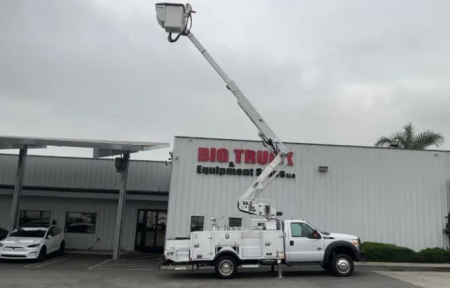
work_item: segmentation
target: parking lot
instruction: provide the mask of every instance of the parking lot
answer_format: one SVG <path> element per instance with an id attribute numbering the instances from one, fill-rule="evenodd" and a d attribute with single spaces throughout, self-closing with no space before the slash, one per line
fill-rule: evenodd
<path id="1" fill-rule="evenodd" d="M 284 279 L 276 279 L 276 272 L 271 272 L 269 268 L 247 269 L 241 269 L 236 278 L 232 280 L 222 280 L 216 279 L 212 269 L 207 269 L 194 270 L 194 274 L 189 270 L 159 270 L 159 255 L 147 254 L 134 254 L 124 255 L 120 261 L 114 262 L 106 255 L 93 255 L 68 254 L 58 257 L 54 256 L 40 263 L 22 261 L 18 262 L 0 262 L 0 288 L 43 287 L 124 287 L 130 288 L 145 287 L 226 287 L 236 286 L 257 287 L 378 287 L 447 287 L 443 284 L 449 282 L 449 269 L 438 270 L 430 268 L 423 268 L 410 271 L 393 267 L 357 267 L 353 276 L 348 278 L 337 278 L 329 275 L 319 268 L 315 267 L 300 267 L 284 268 Z M 412 278 L 411 275 L 415 275 L 420 286 L 405 282 Z M 431 280 L 427 280 L 428 274 Z"/>

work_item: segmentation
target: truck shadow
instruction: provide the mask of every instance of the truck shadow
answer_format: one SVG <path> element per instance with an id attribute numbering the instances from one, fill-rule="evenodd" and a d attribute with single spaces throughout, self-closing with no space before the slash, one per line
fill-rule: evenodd
<path id="1" fill-rule="evenodd" d="M 211 280 L 213 279 L 218 280 L 215 275 L 214 270 L 197 270 L 192 273 L 189 271 L 172 271 L 164 276 L 173 280 L 181 281 L 190 279 L 191 280 Z M 326 277 L 337 278 L 324 271 L 304 270 L 290 270 L 288 271 L 283 271 L 283 278 L 300 278 L 319 277 L 321 278 Z M 276 271 L 260 271 L 262 270 L 254 271 L 244 271 L 240 270 L 234 279 L 236 280 L 241 279 L 277 279 L 278 275 Z M 358 277 L 365 273 L 355 272 L 353 277 Z"/>

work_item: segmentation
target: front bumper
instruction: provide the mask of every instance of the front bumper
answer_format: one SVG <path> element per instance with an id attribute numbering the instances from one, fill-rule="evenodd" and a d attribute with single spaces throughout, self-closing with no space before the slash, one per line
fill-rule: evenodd
<path id="1" fill-rule="evenodd" d="M 355 255 L 356 257 L 356 261 L 365 261 L 365 253 L 364 251 L 360 251 Z"/>
<path id="2" fill-rule="evenodd" d="M 39 254 L 39 249 L 23 248 L 18 248 L 14 249 L 0 249 L 0 259 L 34 259 L 38 258 Z"/>

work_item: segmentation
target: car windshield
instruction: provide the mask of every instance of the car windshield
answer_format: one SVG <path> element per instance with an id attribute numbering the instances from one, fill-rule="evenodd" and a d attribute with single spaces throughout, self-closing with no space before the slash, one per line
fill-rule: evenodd
<path id="1" fill-rule="evenodd" d="M 9 237 L 21 237 L 38 238 L 42 238 L 45 236 L 46 230 L 29 230 L 20 229 L 16 230 L 9 235 Z"/>

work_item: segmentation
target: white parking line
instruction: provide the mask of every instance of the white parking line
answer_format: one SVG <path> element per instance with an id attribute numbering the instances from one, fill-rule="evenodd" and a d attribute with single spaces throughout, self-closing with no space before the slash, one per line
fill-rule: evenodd
<path id="1" fill-rule="evenodd" d="M 88 268 L 86 269 L 90 270 L 102 265 L 112 260 L 113 259 L 108 259 L 104 261 Z"/>
<path id="2" fill-rule="evenodd" d="M 66 255 L 68 256 L 63 256 L 55 258 L 50 261 L 41 263 L 36 263 L 24 266 L 24 268 L 38 268 L 52 264 L 64 261 L 65 260 L 73 258 L 77 256 L 78 255 Z"/>

